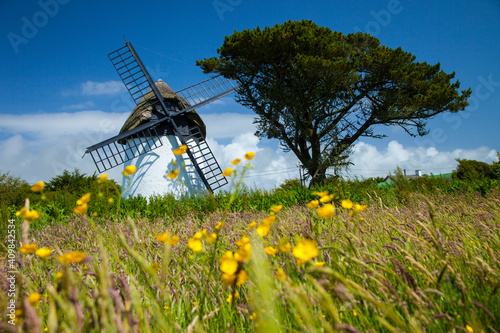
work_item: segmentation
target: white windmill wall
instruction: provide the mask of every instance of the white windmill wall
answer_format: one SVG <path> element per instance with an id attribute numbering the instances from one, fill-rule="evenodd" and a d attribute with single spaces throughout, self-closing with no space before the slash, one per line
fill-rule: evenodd
<path id="1" fill-rule="evenodd" d="M 122 198 L 140 195 L 147 198 L 157 195 L 163 195 L 169 193 L 179 197 L 183 194 L 191 194 L 202 193 L 206 191 L 204 186 L 200 178 L 192 166 L 187 155 L 177 156 L 171 151 L 181 145 L 175 136 L 165 136 L 156 138 L 164 144 L 160 147 L 143 155 L 141 155 L 125 163 L 124 168 L 129 165 L 135 165 L 137 169 L 133 176 L 123 177 L 122 188 Z M 172 170 L 171 162 L 174 158 L 177 162 L 177 168 L 180 172 L 177 178 L 173 180 L 166 178 L 165 175 Z M 137 148 L 132 148 L 132 152 L 137 155 Z M 127 145 L 134 147 L 136 145 L 129 141 Z M 135 139 L 138 146 L 140 139 Z M 184 163 L 187 167 L 181 167 Z"/>

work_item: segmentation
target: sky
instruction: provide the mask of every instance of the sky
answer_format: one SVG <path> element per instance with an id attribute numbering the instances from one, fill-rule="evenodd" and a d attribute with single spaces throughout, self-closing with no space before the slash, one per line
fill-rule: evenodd
<path id="1" fill-rule="evenodd" d="M 496 160 L 500 145 L 498 130 L 500 122 L 500 1 L 434 0 L 308 1 L 216 0 L 152 1 L 0 0 L 0 171 L 26 180 L 31 183 L 48 180 L 64 171 L 77 169 L 91 175 L 97 170 L 88 155 L 82 157 L 87 147 L 117 134 L 134 105 L 108 58 L 108 54 L 124 45 L 124 37 L 131 42 L 154 79 L 162 79 L 176 91 L 209 78 L 196 65 L 196 60 L 216 56 L 225 36 L 237 31 L 280 24 L 289 20 L 311 20 L 317 24 L 345 34 L 361 31 L 374 35 L 385 45 L 392 48 L 400 47 L 416 56 L 416 61 L 432 64 L 441 63 L 441 69 L 448 73 L 454 72 L 463 89 L 472 88 L 470 106 L 456 114 L 442 114 L 428 122 L 429 136 L 414 138 L 395 127 L 382 127 L 375 130 L 388 136 L 383 139 L 361 139 L 355 144 L 351 169 L 344 173 L 345 177 L 384 177 L 399 167 L 413 174 L 418 168 L 425 174 L 451 172 L 457 166 L 456 158 L 473 159 L 490 163 Z M 285 153 L 275 140 L 258 139 L 254 135 L 253 112 L 239 105 L 230 96 L 197 110 L 207 125 L 207 140 L 222 168 L 229 166 L 229 162 L 249 151 L 256 151 L 254 167 L 245 180 L 249 186 L 264 189 L 272 189 L 287 179 L 298 178 L 298 161 L 292 153 Z M 109 176 L 121 183 L 121 167 L 109 171 Z"/>

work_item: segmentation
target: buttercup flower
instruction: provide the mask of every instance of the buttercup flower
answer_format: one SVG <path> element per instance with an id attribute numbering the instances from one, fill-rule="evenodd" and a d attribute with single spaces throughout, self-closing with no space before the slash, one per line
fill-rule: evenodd
<path id="1" fill-rule="evenodd" d="M 187 148 L 188 149 L 187 145 L 181 145 L 181 146 L 173 150 L 173 153 L 176 155 L 181 155 L 187 152 Z"/>
<path id="2" fill-rule="evenodd" d="M 28 297 L 28 302 L 29 302 L 31 306 L 36 306 L 38 303 L 40 299 L 41 295 L 37 292 L 32 292 Z"/>
<path id="3" fill-rule="evenodd" d="M 231 251 L 228 251 L 220 260 L 221 263 L 220 268 L 222 272 L 227 274 L 232 275 L 237 271 L 238 267 L 238 261 L 235 260 Z"/>
<path id="4" fill-rule="evenodd" d="M 283 207 L 282 205 L 274 205 L 269 209 L 275 213 L 277 213 L 281 211 Z"/>
<path id="5" fill-rule="evenodd" d="M 231 176 L 231 175 L 233 171 L 233 169 L 231 168 L 226 168 L 222 174 L 223 174 L 223 176 L 227 177 Z"/>
<path id="6" fill-rule="evenodd" d="M 325 262 L 315 262 L 315 264 L 314 262 L 315 266 L 319 267 L 323 267 L 325 264 Z"/>
<path id="7" fill-rule="evenodd" d="M 212 234 L 206 237 L 205 239 L 208 243 L 212 243 L 212 244 L 216 242 L 217 236 L 217 234 L 216 233 L 212 233 Z"/>
<path id="8" fill-rule="evenodd" d="M 355 206 L 354 204 L 354 209 L 358 211 L 362 211 L 366 210 L 367 206 L 368 205 L 364 205 L 356 204 Z"/>
<path id="9" fill-rule="evenodd" d="M 35 255 L 39 257 L 44 258 L 48 257 L 52 252 L 53 251 L 47 248 L 40 248 L 36 250 Z"/>
<path id="10" fill-rule="evenodd" d="M 267 254 L 271 256 L 275 256 L 277 254 L 278 250 L 270 246 L 266 247 L 264 249 Z"/>
<path id="11" fill-rule="evenodd" d="M 86 212 L 88 207 L 86 203 L 83 204 L 78 206 L 73 209 L 74 213 L 79 214 L 80 214 L 80 215 L 85 213 Z"/>
<path id="12" fill-rule="evenodd" d="M 232 165 L 238 165 L 241 161 L 242 160 L 238 158 L 230 162 Z"/>
<path id="13" fill-rule="evenodd" d="M 200 252 L 202 249 L 202 243 L 200 239 L 198 238 L 189 238 L 188 241 L 188 246 L 192 251 L 196 252 Z"/>
<path id="14" fill-rule="evenodd" d="M 42 181 L 40 181 L 36 183 L 32 186 L 31 187 L 31 191 L 34 192 L 38 192 L 42 191 L 44 187 L 44 182 Z"/>
<path id="15" fill-rule="evenodd" d="M 234 259 L 235 259 L 240 262 L 246 261 L 250 260 L 251 256 L 251 245 L 248 243 L 246 243 L 238 249 L 238 250 L 234 255 Z"/>
<path id="16" fill-rule="evenodd" d="M 128 176 L 134 174 L 136 171 L 136 166 L 132 165 L 127 166 L 124 170 L 123 173 L 124 176 Z"/>
<path id="17" fill-rule="evenodd" d="M 257 223 L 258 222 L 254 221 L 252 222 L 249 224 L 248 224 L 247 228 L 250 229 L 254 229 L 256 227 Z"/>
<path id="18" fill-rule="evenodd" d="M 319 201 L 322 203 L 326 203 L 331 201 L 334 197 L 334 196 L 335 195 L 332 194 L 328 195 L 321 197 Z"/>
<path id="19" fill-rule="evenodd" d="M 302 261 L 302 262 L 306 262 L 318 256 L 319 255 L 319 251 L 316 242 L 312 240 L 306 239 L 301 239 L 295 247 L 293 248 L 292 253 L 294 257 Z"/>
<path id="20" fill-rule="evenodd" d="M 69 264 L 74 263 L 79 263 L 83 261 L 86 257 L 87 255 L 83 252 L 77 251 L 75 252 L 69 252 L 57 258 L 60 262 Z"/>
<path id="21" fill-rule="evenodd" d="M 265 223 L 262 223 L 257 227 L 256 232 L 262 237 L 264 237 L 269 233 L 270 229 L 270 225 L 269 225 Z"/>
<path id="22" fill-rule="evenodd" d="M 324 218 L 332 218 L 335 216 L 335 212 L 334 208 L 332 204 L 326 204 L 321 207 L 317 208 L 317 214 Z"/>
<path id="23" fill-rule="evenodd" d="M 255 154 L 255 152 L 249 152 L 245 154 L 244 157 L 247 160 L 252 160 L 254 158 Z"/>
<path id="24" fill-rule="evenodd" d="M 313 209 L 318 207 L 319 203 L 319 201 L 317 200 L 314 200 L 310 201 L 307 205 L 308 207 Z"/>
<path id="25" fill-rule="evenodd" d="M 174 170 L 173 170 L 169 173 L 165 176 L 170 179 L 174 179 L 179 175 L 180 171 L 176 169 Z"/>
<path id="26" fill-rule="evenodd" d="M 234 243 L 239 247 L 240 247 L 250 242 L 250 241 L 249 237 L 245 236 L 242 236 L 242 238 Z"/>
<path id="27" fill-rule="evenodd" d="M 287 243 L 281 243 L 277 245 L 282 252 L 286 253 L 290 252 L 290 251 L 292 248 L 291 244 Z"/>
<path id="28" fill-rule="evenodd" d="M 353 206 L 353 205 L 352 201 L 347 199 L 348 200 L 342 200 L 341 204 L 343 208 L 347 209 L 351 209 Z"/>
<path id="29" fill-rule="evenodd" d="M 263 219 L 263 223 L 270 225 L 274 224 L 276 219 L 276 216 L 272 215 L 269 216 Z"/>
<path id="30" fill-rule="evenodd" d="M 240 286 L 247 282 L 248 276 L 245 270 L 241 270 L 237 276 L 236 285 L 239 286 Z"/>
<path id="31" fill-rule="evenodd" d="M 90 201 L 91 197 L 91 193 L 86 193 L 86 194 L 82 196 L 79 200 L 77 200 L 76 204 L 79 205 L 87 204 Z"/>
<path id="32" fill-rule="evenodd" d="M 19 248 L 19 252 L 23 253 L 24 254 L 30 254 L 34 252 L 37 248 L 39 246 L 35 243 L 33 244 L 24 244 Z"/>
<path id="33" fill-rule="evenodd" d="M 170 239 L 170 235 L 167 231 L 166 233 L 160 234 L 155 236 L 156 239 L 161 242 L 165 244 L 169 244 L 173 246 L 177 244 L 179 240 L 179 237 L 177 236 L 172 236 Z"/>
<path id="34" fill-rule="evenodd" d="M 108 175 L 106 174 L 102 174 L 97 180 L 97 181 L 99 184 L 104 183 L 107 179 Z"/>
<path id="35" fill-rule="evenodd" d="M 27 208 L 26 207 L 22 207 L 19 211 L 17 211 L 15 215 L 18 216 L 24 216 L 27 211 Z"/>
<path id="36" fill-rule="evenodd" d="M 321 197 L 327 196 L 330 193 L 327 191 L 324 191 L 320 192 L 314 192 L 311 194 Z"/>
<path id="37" fill-rule="evenodd" d="M 276 277 L 277 275 L 278 280 L 282 281 L 286 281 L 287 280 L 287 276 L 283 269 L 279 268 L 278 268 L 276 272 Z"/>
<path id="38" fill-rule="evenodd" d="M 39 213 L 35 210 L 29 210 L 31 211 L 27 211 L 24 215 L 24 220 L 28 222 L 32 222 L 40 218 Z"/>

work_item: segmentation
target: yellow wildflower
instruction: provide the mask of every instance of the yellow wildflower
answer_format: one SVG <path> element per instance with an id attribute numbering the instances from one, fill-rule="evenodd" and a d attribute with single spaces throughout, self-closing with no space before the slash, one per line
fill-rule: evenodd
<path id="1" fill-rule="evenodd" d="M 236 278 L 236 276 L 231 274 L 223 273 L 221 277 L 221 279 L 224 285 L 227 287 L 227 286 L 231 286 L 234 282 Z"/>
<path id="2" fill-rule="evenodd" d="M 277 245 L 282 252 L 286 253 L 290 252 L 290 251 L 292 248 L 291 244 L 287 243 L 281 243 Z"/>
<path id="3" fill-rule="evenodd" d="M 252 222 L 249 224 L 248 224 L 247 228 L 250 229 L 254 229 L 256 227 L 257 223 L 258 222 L 254 221 Z"/>
<path id="4" fill-rule="evenodd" d="M 306 239 L 301 239 L 298 243 L 293 249 L 292 252 L 293 256 L 300 260 L 304 262 L 306 262 L 318 256 L 319 255 L 319 251 L 316 242 L 312 240 Z"/>
<path id="5" fill-rule="evenodd" d="M 263 219 L 263 223 L 269 225 L 269 226 L 275 223 L 276 217 L 277 216 L 271 215 Z"/>
<path id="6" fill-rule="evenodd" d="M 237 277 L 236 284 L 237 286 L 241 286 L 241 285 L 245 284 L 248 278 L 248 276 L 245 270 L 241 270 L 238 275 Z"/>
<path id="7" fill-rule="evenodd" d="M 238 249 L 238 250 L 234 255 L 234 257 L 236 260 L 241 262 L 250 260 L 251 256 L 251 245 L 248 243 L 246 243 Z"/>
<path id="8" fill-rule="evenodd" d="M 19 211 L 17 211 L 15 215 L 18 216 L 24 216 L 27 211 L 27 208 L 26 207 L 22 207 Z"/>
<path id="9" fill-rule="evenodd" d="M 256 313 L 254 312 L 255 313 L 251 313 L 253 314 L 249 316 L 250 321 L 251 320 L 255 320 L 256 318 Z"/>
<path id="10" fill-rule="evenodd" d="M 277 254 L 278 250 L 270 246 L 266 247 L 264 249 L 267 254 L 271 256 L 275 256 Z"/>
<path id="11" fill-rule="evenodd" d="M 40 218 L 39 213 L 35 210 L 29 210 L 31 211 L 27 211 L 24 215 L 24 220 L 28 222 L 32 222 Z"/>
<path id="12" fill-rule="evenodd" d="M 287 276 L 283 269 L 279 268 L 278 268 L 276 272 L 277 279 L 281 281 L 285 281 L 287 280 Z"/>
<path id="13" fill-rule="evenodd" d="M 367 206 L 368 205 L 364 205 L 356 204 L 355 206 L 354 204 L 354 209 L 358 211 L 362 211 L 366 210 Z"/>
<path id="14" fill-rule="evenodd" d="M 31 306 L 36 306 L 38 303 L 40 299 L 41 295 L 37 292 L 33 292 L 28 296 L 28 300 Z"/>
<path id="15" fill-rule="evenodd" d="M 56 272 L 56 277 L 57 279 L 61 279 L 63 277 L 63 273 L 59 271 L 60 272 Z"/>
<path id="16" fill-rule="evenodd" d="M 216 242 L 217 236 L 217 234 L 216 233 L 212 233 L 212 234 L 206 237 L 206 241 L 209 243 L 213 243 L 212 244 Z"/>
<path id="17" fill-rule="evenodd" d="M 39 256 L 37 257 L 45 258 L 49 256 L 52 252 L 53 251 L 47 248 L 40 248 L 36 250 L 35 255 Z"/>
<path id="18" fill-rule="evenodd" d="M 274 205 L 269 209 L 275 213 L 277 213 L 281 211 L 283 207 L 282 205 Z"/>
<path id="19" fill-rule="evenodd" d="M 170 235 L 167 231 L 166 233 L 156 235 L 155 238 L 159 241 L 163 243 L 168 243 L 166 242 L 170 239 Z"/>
<path id="20" fill-rule="evenodd" d="M 31 187 L 31 191 L 34 192 L 38 192 L 42 191 L 45 185 L 43 181 L 40 181 L 36 183 L 32 186 Z"/>
<path id="21" fill-rule="evenodd" d="M 319 201 L 317 200 L 314 200 L 310 201 L 307 205 L 308 207 L 313 209 L 317 207 L 318 207 L 319 203 Z"/>
<path id="22" fill-rule="evenodd" d="M 357 314 L 356 310 L 353 309 L 353 315 L 356 316 L 357 316 Z"/>
<path id="23" fill-rule="evenodd" d="M 239 247 L 240 247 L 250 242 L 250 241 L 249 237 L 245 236 L 242 236 L 242 238 L 234 243 Z"/>
<path id="24" fill-rule="evenodd" d="M 255 154 L 255 152 L 247 152 L 244 156 L 245 159 L 248 160 L 252 160 L 254 158 Z"/>
<path id="25" fill-rule="evenodd" d="M 78 206 L 73 209 L 74 213 L 79 214 L 84 214 L 87 210 L 88 207 L 86 203 L 83 204 Z"/>
<path id="26" fill-rule="evenodd" d="M 224 222 L 222 221 L 220 221 L 216 224 L 215 229 L 220 229 L 224 224 Z"/>
<path id="27" fill-rule="evenodd" d="M 172 246 L 174 246 L 179 242 L 180 238 L 176 235 L 174 235 L 169 241 L 168 243 Z"/>
<path id="28" fill-rule="evenodd" d="M 327 196 L 330 193 L 327 191 L 324 191 L 320 192 L 314 192 L 311 194 L 321 197 Z"/>
<path id="29" fill-rule="evenodd" d="M 86 257 L 87 255 L 83 252 L 78 251 L 74 252 L 70 252 L 58 257 L 57 259 L 61 262 L 69 264 L 74 263 L 79 263 L 83 261 Z"/>
<path id="30" fill-rule="evenodd" d="M 202 249 L 202 243 L 200 239 L 196 238 L 189 238 L 188 241 L 188 246 L 192 251 L 197 252 L 201 251 Z"/>
<path id="31" fill-rule="evenodd" d="M 34 252 L 37 248 L 39 246 L 35 243 L 33 244 L 24 244 L 19 248 L 19 252 L 23 253 L 24 254 L 30 254 Z"/>
<path id="32" fill-rule="evenodd" d="M 256 231 L 261 237 L 265 237 L 269 232 L 270 231 L 270 227 L 269 225 L 265 223 L 261 223 L 257 228 Z"/>
<path id="33" fill-rule="evenodd" d="M 227 257 L 229 256 L 223 256 L 221 259 L 221 263 L 220 268 L 222 272 L 227 274 L 231 275 L 235 274 L 238 268 L 238 261 L 237 261 L 232 258 Z"/>
<path id="34" fill-rule="evenodd" d="M 108 175 L 106 174 L 102 174 L 97 180 L 97 181 L 99 184 L 104 183 L 107 179 Z"/>
<path id="35" fill-rule="evenodd" d="M 238 165 L 241 161 L 242 160 L 238 158 L 230 162 L 232 165 Z"/>
<path id="36" fill-rule="evenodd" d="M 332 218 L 335 216 L 335 212 L 334 208 L 332 204 L 326 204 L 321 207 L 317 208 L 317 214 L 324 218 Z"/>
<path id="37" fill-rule="evenodd" d="M 173 170 L 169 173 L 165 176 L 170 179 L 174 179 L 179 175 L 180 171 L 176 169 L 174 170 Z"/>
<path id="38" fill-rule="evenodd" d="M 347 209 L 351 209 L 353 206 L 353 204 L 351 200 L 345 199 L 347 200 L 342 200 L 341 205 L 343 208 Z"/>
<path id="39" fill-rule="evenodd" d="M 323 267 L 325 264 L 325 262 L 315 262 L 315 264 L 314 262 L 315 266 L 319 267 Z"/>
<path id="40" fill-rule="evenodd" d="M 128 176 L 134 174 L 136 171 L 136 166 L 132 165 L 128 165 L 130 166 L 125 167 L 124 171 L 122 172 L 124 176 Z"/>
<path id="41" fill-rule="evenodd" d="M 91 197 L 91 193 L 86 193 L 86 194 L 82 196 L 79 200 L 77 200 L 76 204 L 79 205 L 87 204 L 90 201 Z"/>
<path id="42" fill-rule="evenodd" d="M 466 330 L 471 333 L 475 332 L 474 331 L 474 330 L 470 325 L 466 325 Z"/>
<path id="43" fill-rule="evenodd" d="M 197 231 L 199 232 L 196 232 L 194 236 L 193 237 L 193 238 L 198 239 L 202 239 L 203 237 L 203 232 L 201 231 Z"/>
<path id="44" fill-rule="evenodd" d="M 173 150 L 173 153 L 176 155 L 181 155 L 187 152 L 187 148 L 188 149 L 187 145 L 181 145 L 181 146 Z"/>
<path id="45" fill-rule="evenodd" d="M 224 175 L 222 176 L 229 177 L 230 177 L 233 171 L 233 169 L 231 168 L 226 168 L 222 174 Z"/>
<path id="46" fill-rule="evenodd" d="M 321 197 L 319 201 L 322 203 L 326 203 L 331 201 L 334 197 L 334 196 L 335 195 L 332 194 L 328 195 Z"/>
<path id="47" fill-rule="evenodd" d="M 108 197 L 108 203 L 111 204 L 114 202 L 114 198 L 110 197 L 109 199 Z"/>

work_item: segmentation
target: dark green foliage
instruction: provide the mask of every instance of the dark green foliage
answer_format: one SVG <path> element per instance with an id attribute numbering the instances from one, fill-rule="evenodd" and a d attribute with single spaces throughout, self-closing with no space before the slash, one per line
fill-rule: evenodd
<path id="1" fill-rule="evenodd" d="M 196 61 L 205 73 L 217 73 L 237 80 L 241 87 L 237 92 L 237 101 L 257 113 L 258 136 L 279 139 L 282 147 L 293 152 L 311 177 L 311 184 L 321 184 L 326 177 L 326 170 L 331 167 L 347 168 L 352 146 L 361 136 L 379 138 L 384 136 L 374 132 L 377 125 L 400 126 L 410 135 L 425 135 L 428 131 L 426 127 L 427 120 L 443 112 L 456 112 L 464 109 L 468 104 L 467 99 L 471 93 L 470 89 L 459 92 L 460 82 L 452 82 L 456 73 L 448 74 L 441 70 L 439 63 L 435 65 L 415 61 L 416 57 L 400 48 L 392 49 L 381 44 L 377 38 L 365 33 L 347 34 L 320 27 L 310 21 L 289 21 L 272 27 L 249 29 L 226 36 L 223 44 L 217 51 L 220 56 Z"/>
<path id="2" fill-rule="evenodd" d="M 458 163 L 457 170 L 454 174 L 454 176 L 461 180 L 468 181 L 491 179 L 495 179 L 494 165 L 491 165 L 484 162 L 472 160 L 461 159 L 457 159 Z"/>
<path id="3" fill-rule="evenodd" d="M 286 179 L 284 182 L 279 185 L 279 189 L 286 191 L 304 187 L 300 179 Z"/>

